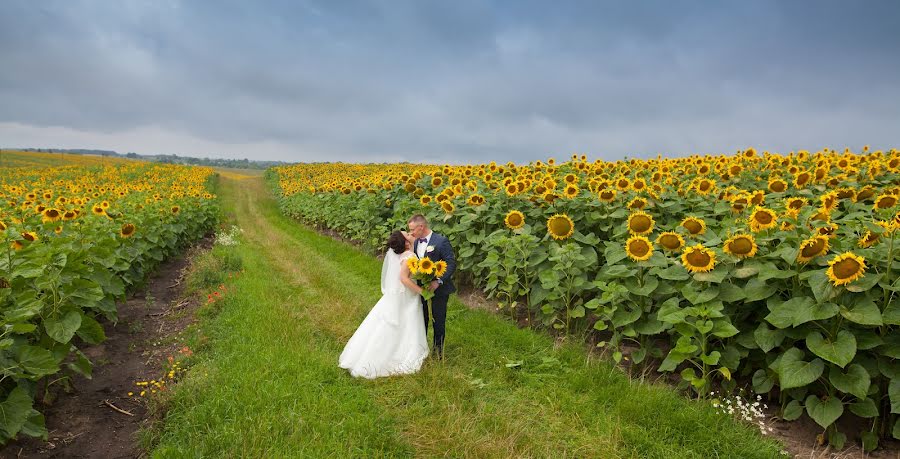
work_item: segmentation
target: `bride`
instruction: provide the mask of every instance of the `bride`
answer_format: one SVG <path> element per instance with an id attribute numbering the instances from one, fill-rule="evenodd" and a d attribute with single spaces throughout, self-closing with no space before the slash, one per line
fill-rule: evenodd
<path id="1" fill-rule="evenodd" d="M 339 358 L 339 366 L 350 371 L 351 376 L 369 378 L 414 373 L 418 371 L 429 352 L 420 297 L 422 289 L 411 278 L 405 260 L 416 255 L 411 250 L 411 236 L 401 231 L 395 231 L 390 235 L 382 269 L 381 284 L 382 297 L 375 305 L 347 343 Z"/>

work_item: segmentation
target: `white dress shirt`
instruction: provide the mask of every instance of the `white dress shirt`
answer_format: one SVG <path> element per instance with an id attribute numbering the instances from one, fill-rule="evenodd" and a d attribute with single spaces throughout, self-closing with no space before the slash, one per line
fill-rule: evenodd
<path id="1" fill-rule="evenodd" d="M 425 256 L 426 250 L 430 242 L 431 237 L 433 233 L 431 230 L 425 238 L 426 239 L 425 243 L 420 243 L 417 238 L 416 252 L 417 256 L 421 258 Z"/>

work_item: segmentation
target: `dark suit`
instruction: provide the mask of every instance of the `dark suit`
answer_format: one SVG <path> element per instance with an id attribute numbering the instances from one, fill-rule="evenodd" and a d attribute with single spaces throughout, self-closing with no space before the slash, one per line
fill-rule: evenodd
<path id="1" fill-rule="evenodd" d="M 432 251 L 423 254 L 435 262 L 442 260 L 448 264 L 445 274 L 441 278 L 441 284 L 434 292 L 434 296 L 431 301 L 431 308 L 433 313 L 434 347 L 438 356 L 442 358 L 445 333 L 445 325 L 447 309 L 447 304 L 450 294 L 456 291 L 452 278 L 456 265 L 454 254 L 448 238 L 433 231 L 428 242 L 428 247 L 434 247 Z M 429 312 L 427 304 L 422 297 L 426 334 L 429 321 Z M 418 238 L 413 248 L 414 253 L 418 256 L 419 242 Z"/>

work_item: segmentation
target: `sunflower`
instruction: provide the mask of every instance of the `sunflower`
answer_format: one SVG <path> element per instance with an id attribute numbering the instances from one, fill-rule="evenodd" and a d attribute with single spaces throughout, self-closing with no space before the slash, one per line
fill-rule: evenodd
<path id="1" fill-rule="evenodd" d="M 647 203 L 646 199 L 639 197 L 634 197 L 628 204 L 628 208 L 642 210 L 645 206 L 646 208 Z"/>
<path id="2" fill-rule="evenodd" d="M 778 193 L 783 192 L 787 190 L 787 183 L 783 180 L 779 178 L 775 178 L 768 181 L 768 189 L 773 192 Z"/>
<path id="3" fill-rule="evenodd" d="M 866 268 L 865 259 L 850 252 L 846 252 L 836 256 L 829 262 L 829 267 L 827 271 L 827 276 L 835 286 L 845 285 L 854 281 L 863 276 Z"/>
<path id="4" fill-rule="evenodd" d="M 39 240 L 39 238 L 37 234 L 33 232 L 21 232 L 21 237 L 27 241 L 32 242 Z"/>
<path id="5" fill-rule="evenodd" d="M 801 188 L 808 184 L 812 178 L 812 175 L 807 171 L 801 171 L 795 176 L 794 181 L 794 185 L 799 188 Z"/>
<path id="6" fill-rule="evenodd" d="M 444 211 L 448 214 L 453 213 L 455 209 L 455 205 L 449 200 L 445 200 L 441 202 L 441 206 Z"/>
<path id="7" fill-rule="evenodd" d="M 613 189 L 605 189 L 600 191 L 598 195 L 599 199 L 603 202 L 609 203 L 614 201 L 616 197 L 617 191 Z"/>
<path id="8" fill-rule="evenodd" d="M 655 242 L 668 251 L 677 252 L 686 244 L 681 234 L 671 231 L 661 233 L 657 238 Z"/>
<path id="9" fill-rule="evenodd" d="M 723 248 L 724 252 L 741 259 L 753 257 L 757 253 L 758 247 L 753 236 L 748 234 L 736 234 L 726 241 Z"/>
<path id="10" fill-rule="evenodd" d="M 120 231 L 120 236 L 124 238 L 128 238 L 134 235 L 136 229 L 135 225 L 130 223 L 125 223 L 122 227 Z"/>
<path id="11" fill-rule="evenodd" d="M 705 221 L 699 218 L 695 217 L 687 217 L 681 222 L 681 226 L 687 230 L 691 235 L 695 236 L 704 234 L 706 230 L 706 225 Z"/>
<path id="12" fill-rule="evenodd" d="M 898 200 L 896 196 L 885 194 L 880 194 L 875 200 L 875 204 L 873 205 L 873 209 L 888 209 L 892 207 L 897 204 Z"/>
<path id="13" fill-rule="evenodd" d="M 796 216 L 800 211 L 807 203 L 807 199 L 800 197 L 793 197 L 785 199 L 785 205 L 787 212 L 791 215 Z"/>
<path id="14" fill-rule="evenodd" d="M 547 222 L 548 233 L 556 240 L 564 240 L 571 236 L 574 232 L 574 223 L 568 215 L 564 214 L 555 214 L 548 219 Z"/>
<path id="15" fill-rule="evenodd" d="M 505 216 L 504 222 L 508 228 L 515 230 L 520 228 L 524 226 L 525 222 L 524 214 L 517 210 L 512 210 Z"/>
<path id="16" fill-rule="evenodd" d="M 434 273 L 435 277 L 439 278 L 443 276 L 446 272 L 447 268 L 447 262 L 443 260 L 440 260 L 434 263 Z"/>
<path id="17" fill-rule="evenodd" d="M 818 234 L 830 237 L 834 235 L 838 228 L 837 224 L 829 223 L 824 226 L 817 229 Z"/>
<path id="18" fill-rule="evenodd" d="M 424 257 L 419 260 L 418 268 L 418 272 L 425 274 L 433 274 L 435 267 L 435 263 L 428 257 Z"/>
<path id="19" fill-rule="evenodd" d="M 432 197 L 429 195 L 422 195 L 419 200 L 421 205 L 424 206 L 428 206 L 432 200 Z"/>
<path id="20" fill-rule="evenodd" d="M 704 195 L 708 194 L 715 189 L 715 184 L 712 180 L 706 179 L 702 179 L 697 183 L 695 188 L 699 194 Z"/>
<path id="21" fill-rule="evenodd" d="M 822 235 L 815 235 L 801 242 L 798 254 L 797 261 L 801 263 L 806 263 L 814 258 L 824 254 L 829 250 L 830 245 L 828 236 Z"/>
<path id="22" fill-rule="evenodd" d="M 565 187 L 564 194 L 564 196 L 569 199 L 573 199 L 573 198 L 577 197 L 580 191 L 577 185 L 571 184 L 570 184 Z"/>
<path id="23" fill-rule="evenodd" d="M 410 273 L 414 275 L 417 274 L 419 267 L 419 260 L 416 258 L 411 257 L 407 259 L 406 264 L 407 268 L 409 269 Z"/>
<path id="24" fill-rule="evenodd" d="M 684 266 L 690 273 L 704 272 L 708 272 L 713 269 L 715 262 L 715 253 L 712 249 L 705 248 L 702 244 L 698 244 L 685 249 L 681 257 Z"/>
<path id="25" fill-rule="evenodd" d="M 650 258 L 653 254 L 653 247 L 651 242 L 645 236 L 633 236 L 626 241 L 626 253 L 633 261 L 644 261 Z"/>
<path id="26" fill-rule="evenodd" d="M 653 217 L 646 213 L 640 210 L 634 212 L 629 216 L 627 224 L 629 232 L 634 235 L 645 235 L 651 233 L 655 224 Z"/>
<path id="27" fill-rule="evenodd" d="M 470 207 L 471 206 L 475 207 L 483 204 L 485 201 L 484 197 L 479 194 L 473 194 L 468 198 L 467 203 Z"/>
<path id="28" fill-rule="evenodd" d="M 72 210 L 69 210 L 64 213 L 62 217 L 63 220 L 66 221 L 74 220 L 77 217 L 78 213 Z"/>
<path id="29" fill-rule="evenodd" d="M 872 232 L 873 231 L 866 231 L 864 235 L 858 239 L 858 243 L 859 247 L 864 248 L 868 248 L 877 243 L 880 238 L 880 235 Z"/>
<path id="30" fill-rule="evenodd" d="M 777 217 L 775 212 L 769 209 L 759 206 L 757 206 L 749 218 L 749 224 L 751 231 L 756 232 L 762 231 L 776 226 L 777 222 Z"/>
<path id="31" fill-rule="evenodd" d="M 54 228 L 54 233 L 57 234 L 61 234 L 63 230 L 63 227 L 61 226 L 56 226 L 58 227 Z"/>
<path id="32" fill-rule="evenodd" d="M 180 207 L 176 205 L 177 206 L 172 206 L 170 210 L 173 215 L 177 215 L 180 211 Z"/>
<path id="33" fill-rule="evenodd" d="M 42 221 L 46 223 L 47 222 L 55 222 L 59 220 L 62 216 L 61 212 L 57 209 L 52 208 L 48 208 L 43 211 L 42 217 Z"/>
<path id="34" fill-rule="evenodd" d="M 0 221 L 0 231 L 4 231 L 8 228 L 4 221 Z"/>

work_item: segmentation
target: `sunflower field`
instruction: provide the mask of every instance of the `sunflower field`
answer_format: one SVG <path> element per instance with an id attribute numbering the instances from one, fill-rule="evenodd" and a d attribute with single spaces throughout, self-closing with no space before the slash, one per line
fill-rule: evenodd
<path id="1" fill-rule="evenodd" d="M 860 152 L 825 150 L 784 155 L 748 149 L 729 155 L 606 162 L 575 155 L 561 165 L 553 159 L 522 165 L 508 164 L 450 165 L 317 163 L 277 167 L 268 174 L 285 213 L 312 226 L 329 229 L 379 251 L 391 230 L 404 227 L 409 216 L 422 212 L 435 230 L 449 237 L 456 251 L 460 279 L 493 295 L 512 317 L 564 333 L 592 334 L 617 362 L 627 358 L 639 366 L 654 361 L 660 371 L 680 375 L 681 385 L 704 397 L 716 386 L 734 390 L 740 383 L 780 403 L 782 417 L 793 421 L 805 413 L 823 428 L 823 437 L 838 448 L 847 438 L 835 425 L 841 417 L 853 417 L 866 426 L 861 438 L 867 450 L 876 447 L 880 438 L 900 437 L 900 319 L 897 234 L 900 227 L 900 150 L 872 151 L 867 147 Z"/>
<path id="2" fill-rule="evenodd" d="M 20 434 L 46 438 L 43 415 L 32 406 L 36 394 L 73 372 L 90 377 L 93 365 L 79 348 L 104 341 L 105 333 L 98 319 L 116 320 L 116 300 L 123 300 L 129 288 L 143 282 L 147 274 L 160 262 L 208 232 L 216 222 L 219 206 L 208 188 L 212 169 L 131 162 L 112 166 L 71 166 L 40 168 L 0 168 L 0 228 L 3 240 L 0 246 L 0 362 L 0 444 Z"/>

